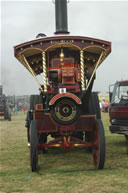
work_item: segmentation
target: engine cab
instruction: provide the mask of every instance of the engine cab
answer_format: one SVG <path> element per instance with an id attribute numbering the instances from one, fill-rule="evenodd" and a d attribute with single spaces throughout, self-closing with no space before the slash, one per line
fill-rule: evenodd
<path id="1" fill-rule="evenodd" d="M 81 79 L 80 74 L 80 61 L 79 52 L 76 50 L 71 50 L 71 48 L 65 47 L 67 48 L 62 48 L 54 50 L 49 52 L 49 56 L 48 73 L 48 82 L 51 87 L 49 88 L 49 92 L 53 91 L 56 92 L 77 92 L 79 91 L 80 93 L 80 83 Z M 65 90 L 61 90 L 64 86 Z"/>

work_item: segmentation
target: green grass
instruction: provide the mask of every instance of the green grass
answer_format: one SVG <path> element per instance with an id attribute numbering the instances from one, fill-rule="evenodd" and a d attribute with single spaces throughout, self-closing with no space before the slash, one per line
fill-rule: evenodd
<path id="1" fill-rule="evenodd" d="M 25 116 L 22 111 L 16 116 L 12 116 L 12 122 L 0 120 L 0 136 L 1 140 L 0 149 L 0 165 L 1 169 L 0 176 L 0 193 L 4 192 L 9 193 L 16 193 L 20 192 L 27 193 L 31 192 L 32 193 L 96 193 L 128 193 L 128 157 L 126 154 L 126 147 L 125 140 L 124 136 L 120 135 L 112 134 L 109 131 L 109 119 L 107 113 L 103 113 L 102 116 L 105 128 L 106 140 L 106 159 L 105 166 L 104 170 L 98 171 L 95 170 L 92 161 L 92 155 L 83 149 L 72 149 L 69 151 L 57 149 L 50 149 L 47 154 L 41 154 L 39 157 L 39 166 L 40 168 L 38 173 L 33 173 L 30 168 L 29 151 L 27 147 L 26 133 L 25 122 Z"/>

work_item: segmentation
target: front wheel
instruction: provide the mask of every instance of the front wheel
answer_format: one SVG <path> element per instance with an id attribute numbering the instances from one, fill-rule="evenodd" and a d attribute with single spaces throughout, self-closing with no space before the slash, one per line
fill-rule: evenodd
<path id="1" fill-rule="evenodd" d="M 102 169 L 104 168 L 105 156 L 105 137 L 103 124 L 101 120 L 99 119 L 96 120 L 95 128 L 93 132 L 93 140 L 92 138 L 93 142 L 92 152 L 93 156 L 93 161 L 96 169 Z"/>
<path id="2" fill-rule="evenodd" d="M 37 131 L 37 127 L 36 120 L 32 120 L 31 122 L 30 129 L 30 159 L 32 172 L 35 172 L 37 170 L 38 166 L 38 140 Z"/>

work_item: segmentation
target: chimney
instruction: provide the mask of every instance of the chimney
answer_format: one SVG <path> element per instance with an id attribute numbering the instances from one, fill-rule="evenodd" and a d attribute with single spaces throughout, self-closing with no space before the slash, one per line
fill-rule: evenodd
<path id="1" fill-rule="evenodd" d="M 55 10 L 56 26 L 56 30 L 55 34 L 69 34 L 68 30 L 67 15 L 67 0 L 55 0 Z"/>

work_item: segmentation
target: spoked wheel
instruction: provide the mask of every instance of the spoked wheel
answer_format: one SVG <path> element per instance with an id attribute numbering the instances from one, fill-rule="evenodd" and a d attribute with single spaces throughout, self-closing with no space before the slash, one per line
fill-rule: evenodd
<path id="1" fill-rule="evenodd" d="M 31 122 L 30 131 L 31 135 L 30 133 L 30 159 L 32 172 L 35 172 L 37 170 L 38 166 L 38 144 L 37 129 L 36 120 L 32 120 Z"/>
<path id="2" fill-rule="evenodd" d="M 102 169 L 104 168 L 105 156 L 105 141 L 104 128 L 101 120 L 99 119 L 97 119 L 96 122 L 96 126 L 93 132 L 93 140 L 92 138 L 93 142 L 92 152 L 93 156 L 93 161 L 96 169 Z"/>

